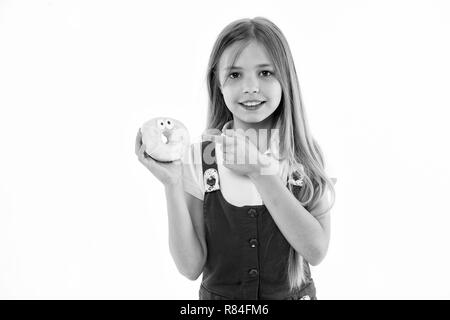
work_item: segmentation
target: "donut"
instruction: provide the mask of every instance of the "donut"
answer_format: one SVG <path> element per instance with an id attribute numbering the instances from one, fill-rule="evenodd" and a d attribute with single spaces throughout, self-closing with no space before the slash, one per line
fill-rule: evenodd
<path id="1" fill-rule="evenodd" d="M 142 141 L 145 145 L 145 152 L 154 159 L 160 162 L 170 162 L 181 159 L 186 150 L 189 146 L 190 140 L 188 130 L 181 121 L 168 117 L 157 117 L 159 118 L 154 118 L 147 121 L 141 126 Z"/>

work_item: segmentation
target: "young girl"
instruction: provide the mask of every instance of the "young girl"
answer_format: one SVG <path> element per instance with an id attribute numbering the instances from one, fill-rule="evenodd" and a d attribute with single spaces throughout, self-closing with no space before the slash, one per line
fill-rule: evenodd
<path id="1" fill-rule="evenodd" d="M 139 131 L 136 140 L 136 153 L 140 161 L 164 184 L 169 218 L 169 247 L 178 270 L 189 279 L 195 280 L 203 273 L 199 295 L 201 299 L 318 299 L 309 266 L 319 264 L 326 254 L 330 236 L 330 210 L 334 203 L 334 182 L 326 175 L 323 155 L 308 126 L 294 63 L 287 41 L 279 28 L 266 18 L 257 17 L 253 19 L 242 19 L 231 23 L 220 33 L 211 53 L 207 74 L 209 105 L 207 128 L 222 131 L 219 135 L 206 133 L 202 142 L 192 144 L 184 159 L 169 164 L 156 162 L 145 154 Z"/>

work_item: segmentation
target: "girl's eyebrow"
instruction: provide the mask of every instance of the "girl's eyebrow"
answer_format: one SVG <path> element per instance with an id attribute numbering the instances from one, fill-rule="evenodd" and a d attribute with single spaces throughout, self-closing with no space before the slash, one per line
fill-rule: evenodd
<path id="1" fill-rule="evenodd" d="M 224 68 L 224 70 L 229 70 L 236 69 L 240 70 L 244 68 L 237 66 L 232 66 Z M 270 67 L 273 65 L 269 64 L 260 64 L 256 65 L 256 67 Z"/>

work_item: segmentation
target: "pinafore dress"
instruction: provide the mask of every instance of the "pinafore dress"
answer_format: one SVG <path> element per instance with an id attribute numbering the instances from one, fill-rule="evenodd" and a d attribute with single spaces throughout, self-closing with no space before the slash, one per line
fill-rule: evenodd
<path id="1" fill-rule="evenodd" d="M 240 207 L 232 205 L 225 200 L 220 189 L 220 181 L 215 154 L 215 143 L 210 141 L 202 141 L 202 164 L 205 188 L 203 207 L 206 243 L 208 252 L 199 293 L 199 300 L 262 300 L 266 299 L 277 300 L 317 300 L 315 285 L 311 277 L 309 265 L 304 258 L 306 281 L 298 291 L 290 292 L 288 283 L 287 270 L 290 245 L 277 227 L 265 205 L 248 205 Z M 205 161 L 204 154 L 209 154 L 209 160 Z"/>

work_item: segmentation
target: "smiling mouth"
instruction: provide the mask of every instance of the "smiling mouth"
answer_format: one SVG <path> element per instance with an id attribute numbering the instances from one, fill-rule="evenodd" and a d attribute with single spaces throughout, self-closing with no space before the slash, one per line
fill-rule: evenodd
<path id="1" fill-rule="evenodd" d="M 247 106 L 241 103 L 239 103 L 242 107 L 248 110 L 254 110 L 259 108 L 265 104 L 265 100 L 264 102 L 262 102 L 256 105 L 252 106 Z"/>

